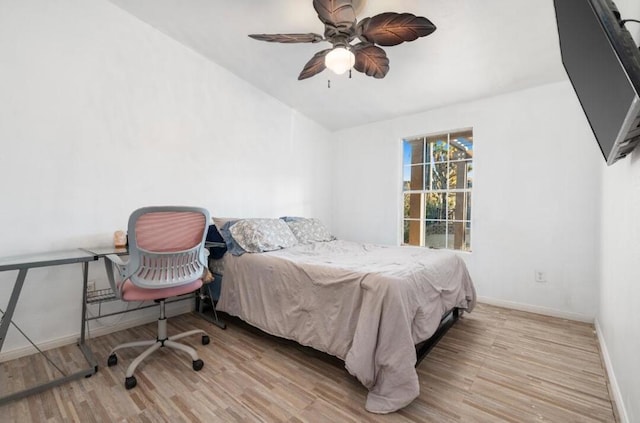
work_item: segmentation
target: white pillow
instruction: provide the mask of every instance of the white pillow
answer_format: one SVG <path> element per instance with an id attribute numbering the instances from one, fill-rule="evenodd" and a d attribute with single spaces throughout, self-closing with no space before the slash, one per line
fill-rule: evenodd
<path id="1" fill-rule="evenodd" d="M 229 228 L 231 234 L 233 238 L 245 251 L 255 253 L 276 250 L 291 247 L 299 243 L 285 222 L 279 219 L 245 219 L 238 221 Z"/>
<path id="2" fill-rule="evenodd" d="M 318 218 L 301 218 L 293 221 L 288 221 L 287 224 L 298 241 L 298 242 L 303 244 L 305 243 L 329 241 L 336 239 L 321 222 Z"/>

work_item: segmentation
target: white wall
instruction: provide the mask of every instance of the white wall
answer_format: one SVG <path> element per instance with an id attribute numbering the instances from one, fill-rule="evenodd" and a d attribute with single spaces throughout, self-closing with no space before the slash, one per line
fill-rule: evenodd
<path id="1" fill-rule="evenodd" d="M 637 356 L 640 349 L 640 311 L 638 304 L 640 297 L 640 268 L 637 263 L 640 256 L 640 150 L 636 150 L 632 155 L 603 170 L 601 279 L 600 288 L 600 305 L 597 320 L 605 356 L 614 385 L 616 400 L 621 406 L 622 422 L 640 422 L 640 361 Z M 615 0 L 624 19 L 632 18 L 640 19 L 640 4 L 635 0 Z M 636 43 L 640 42 L 640 26 L 634 23 L 628 23 L 627 27 L 635 37 Z"/>
<path id="2" fill-rule="evenodd" d="M 472 126 L 476 137 L 472 253 L 464 255 L 481 296 L 581 318 L 593 317 L 599 304 L 598 321 L 629 421 L 639 420 L 640 372 L 635 355 L 640 348 L 638 267 L 634 265 L 640 252 L 640 153 L 606 170 L 569 83 L 561 83 L 339 132 L 329 150 L 326 141 L 333 134 L 103 0 L 0 0 L 0 256 L 57 249 L 110 244 L 112 231 L 124 228 L 131 209 L 148 204 L 197 204 L 209 208 L 214 215 L 241 216 L 315 215 L 328 222 L 341 238 L 392 244 L 399 243 L 401 157 L 400 142 L 403 137 Z M 15 319 L 38 343 L 77 335 L 80 310 L 80 265 L 31 270 Z M 0 308 L 5 309 L 15 273 L 0 274 Z M 625 17 L 640 17 L 640 7 L 635 0 L 617 0 Z M 27 343 L 12 330 L 3 351 L 19 349 Z M 546 271 L 550 282 L 537 285 L 533 280 L 533 269 Z M 101 265 L 92 264 L 91 277 L 104 284 Z M 332 163 L 333 178 L 325 165 Z"/>
<path id="3" fill-rule="evenodd" d="M 296 214 L 317 216 L 330 223 L 330 200 L 328 132 L 318 125 L 104 0 L 0 0 L 0 232 L 0 257 L 24 253 L 111 244 L 113 231 L 125 228 L 130 211 L 145 205 L 186 204 L 205 206 L 216 216 L 274 216 Z M 38 343 L 68 337 L 79 332 L 80 304 L 80 265 L 31 270 L 14 319 Z M 0 273 L 0 308 L 5 309 L 16 272 Z M 13 329 L 3 349 L 4 353 L 27 344 Z M 104 282 L 102 264 L 93 264 L 90 276 Z"/>
<path id="4" fill-rule="evenodd" d="M 640 298 L 640 268 L 637 263 L 640 256 L 640 152 L 636 151 L 629 157 L 604 170 L 602 222 L 602 260 L 599 313 L 597 317 L 599 328 L 609 360 L 619 388 L 622 400 L 629 416 L 628 422 L 640 421 L 640 361 L 637 356 L 640 349 L 640 310 L 637 303 Z"/>
<path id="5" fill-rule="evenodd" d="M 600 197 L 600 173 L 602 158 L 569 81 L 347 130 L 339 132 L 333 144 L 334 202 L 333 227 L 339 237 L 378 243 L 395 244 L 400 243 L 401 191 L 401 139 L 405 137 L 470 127 L 474 130 L 474 185 L 472 197 L 472 253 L 461 253 L 468 265 L 479 295 L 492 301 L 580 319 L 594 319 L 598 300 Z M 538 283 L 534 281 L 534 270 L 546 271 L 548 283 Z"/>

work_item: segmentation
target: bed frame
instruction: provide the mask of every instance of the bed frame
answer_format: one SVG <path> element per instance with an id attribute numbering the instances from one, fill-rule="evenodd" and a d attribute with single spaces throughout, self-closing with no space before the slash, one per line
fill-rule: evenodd
<path id="1" fill-rule="evenodd" d="M 416 353 L 417 357 L 416 366 L 417 367 L 428 353 L 432 350 L 439 341 L 446 333 L 458 320 L 463 315 L 463 310 L 456 307 L 451 310 L 444 315 L 436 332 L 428 339 L 416 345 Z"/>

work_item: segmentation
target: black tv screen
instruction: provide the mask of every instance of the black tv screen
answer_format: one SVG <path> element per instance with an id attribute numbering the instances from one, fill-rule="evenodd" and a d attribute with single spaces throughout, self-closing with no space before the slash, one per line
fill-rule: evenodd
<path id="1" fill-rule="evenodd" d="M 622 23 L 616 5 L 610 0 L 554 0 L 562 60 L 564 66 L 606 161 L 610 165 L 629 154 L 640 141 L 640 52 L 633 39 Z"/>

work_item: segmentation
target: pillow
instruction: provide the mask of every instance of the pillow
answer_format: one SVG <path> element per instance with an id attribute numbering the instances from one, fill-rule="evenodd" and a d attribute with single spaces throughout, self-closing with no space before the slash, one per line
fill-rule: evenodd
<path id="1" fill-rule="evenodd" d="M 240 256 L 246 252 L 235 240 L 230 232 L 230 228 L 240 220 L 227 219 L 219 230 L 220 234 L 224 240 L 227 246 L 227 251 L 235 256 Z"/>
<path id="2" fill-rule="evenodd" d="M 235 241 L 231 235 L 229 231 L 229 227 L 239 220 L 242 220 L 239 218 L 227 218 L 213 217 L 212 220 L 219 233 L 226 245 L 226 250 L 233 255 L 237 256 L 242 255 L 245 251 Z"/>
<path id="3" fill-rule="evenodd" d="M 304 217 L 288 216 L 282 216 L 284 217 L 280 217 L 280 219 L 286 222 L 297 221 L 306 219 Z"/>
<path id="4" fill-rule="evenodd" d="M 217 217 L 212 217 L 213 222 L 216 227 L 217 227 L 219 231 L 226 223 L 231 221 L 235 222 L 239 220 L 241 220 L 241 218 L 237 218 Z"/>
<path id="5" fill-rule="evenodd" d="M 321 222 L 318 218 L 303 218 L 293 221 L 288 221 L 287 224 L 297 239 L 299 243 L 305 243 L 329 241 L 336 239 Z"/>
<path id="6" fill-rule="evenodd" d="M 279 219 L 245 219 L 234 223 L 229 229 L 232 236 L 239 246 L 243 248 L 246 252 L 251 252 L 255 253 L 275 250 L 290 247 L 296 245 L 298 241 L 285 222 Z"/>

